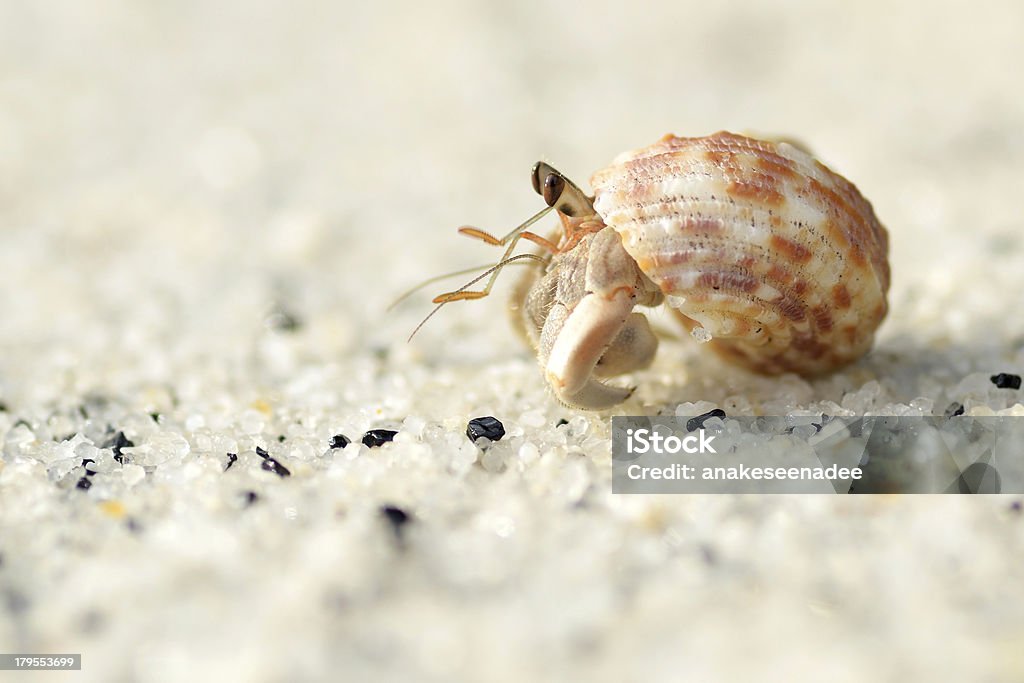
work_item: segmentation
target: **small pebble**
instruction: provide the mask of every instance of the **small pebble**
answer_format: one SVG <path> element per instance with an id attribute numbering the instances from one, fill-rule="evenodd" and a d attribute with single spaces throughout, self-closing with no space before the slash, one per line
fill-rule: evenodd
<path id="1" fill-rule="evenodd" d="M 784 431 L 785 434 L 796 435 L 797 438 L 806 440 L 810 438 L 821 431 L 822 425 L 817 423 L 813 423 L 808 425 L 791 426 L 787 427 Z M 711 416 L 705 419 L 710 419 L 717 416 Z"/>
<path id="2" fill-rule="evenodd" d="M 236 453 L 227 453 L 228 461 L 224 469 L 224 472 L 231 468 L 233 464 L 237 461 L 238 457 Z"/>
<path id="3" fill-rule="evenodd" d="M 266 459 L 270 457 L 268 452 L 262 448 L 257 446 L 255 450 L 257 455 L 262 458 Z"/>
<path id="4" fill-rule="evenodd" d="M 257 502 L 259 498 L 258 494 L 254 491 L 248 490 L 243 493 L 244 499 L 246 506 L 250 506 Z"/>
<path id="5" fill-rule="evenodd" d="M 261 464 L 261 469 L 274 473 L 283 478 L 291 475 L 290 471 L 275 459 L 268 456 L 263 461 Z"/>
<path id="6" fill-rule="evenodd" d="M 954 402 L 947 408 L 944 415 L 948 418 L 965 414 L 964 407 L 961 403 Z"/>
<path id="7" fill-rule="evenodd" d="M 1005 373 L 1000 373 L 995 375 L 991 376 L 991 380 L 994 385 L 999 388 L 1006 388 L 1016 390 L 1020 389 L 1022 381 L 1020 375 Z"/>
<path id="8" fill-rule="evenodd" d="M 1017 500 L 1012 502 L 1010 506 L 1010 510 L 1015 513 L 1021 513 L 1024 508 L 1024 504 L 1021 500 Z"/>
<path id="9" fill-rule="evenodd" d="M 138 465 L 126 465 L 122 471 L 122 478 L 126 485 L 130 487 L 135 485 L 142 481 L 145 477 L 145 469 Z"/>
<path id="10" fill-rule="evenodd" d="M 124 517 L 127 512 L 123 503 L 117 500 L 106 500 L 99 503 L 98 508 L 101 511 L 106 515 L 114 519 L 120 519 Z"/>
<path id="11" fill-rule="evenodd" d="M 393 440 L 397 433 L 397 431 L 385 429 L 375 429 L 366 432 L 362 437 L 361 442 L 365 445 L 370 448 L 378 447 Z"/>
<path id="12" fill-rule="evenodd" d="M 95 460 L 90 458 L 82 459 L 81 466 L 85 468 L 85 476 L 93 476 L 97 473 L 95 470 L 91 470 L 86 466 L 89 464 L 95 464 Z"/>
<path id="13" fill-rule="evenodd" d="M 403 537 L 404 528 L 411 520 L 411 516 L 404 510 L 396 506 L 387 505 L 381 507 L 380 511 L 390 525 L 392 530 L 395 535 L 397 540 L 401 541 Z"/>
<path id="14" fill-rule="evenodd" d="M 86 490 L 86 491 L 90 489 L 92 485 L 92 483 L 85 475 L 78 480 L 76 487 L 77 489 Z"/>
<path id="15" fill-rule="evenodd" d="M 505 430 L 503 424 L 498 420 L 491 416 L 472 418 L 468 423 L 466 433 L 467 436 L 474 444 L 478 438 L 487 438 L 492 442 L 497 441 L 505 436 Z"/>
<path id="16" fill-rule="evenodd" d="M 123 431 L 118 431 L 114 437 L 103 444 L 102 448 L 110 448 L 113 450 L 114 458 L 119 464 L 124 464 L 124 456 L 121 448 L 132 447 L 136 446 L 133 442 L 127 439 Z"/>
<path id="17" fill-rule="evenodd" d="M 713 409 L 713 410 L 688 420 L 686 424 L 686 431 L 691 432 L 702 427 L 707 420 L 717 417 L 720 418 L 725 418 L 726 414 L 724 410 L 720 409 Z"/>
<path id="18" fill-rule="evenodd" d="M 484 448 L 484 452 L 479 461 L 484 470 L 493 473 L 499 473 L 505 470 L 505 464 L 503 456 L 499 453 L 490 449 Z M 485 444 L 490 442 L 481 442 Z"/>
<path id="19" fill-rule="evenodd" d="M 525 464 L 531 464 L 539 460 L 540 454 L 538 447 L 529 441 L 521 446 L 518 452 L 519 459 Z"/>
<path id="20" fill-rule="evenodd" d="M 351 443 L 349 438 L 342 434 L 338 434 L 333 436 L 329 444 L 329 448 L 334 449 L 342 449 L 346 447 Z"/>
<path id="21" fill-rule="evenodd" d="M 302 322 L 297 316 L 282 308 L 277 307 L 266 317 L 265 322 L 266 326 L 272 330 L 286 332 L 294 332 L 302 328 Z"/>

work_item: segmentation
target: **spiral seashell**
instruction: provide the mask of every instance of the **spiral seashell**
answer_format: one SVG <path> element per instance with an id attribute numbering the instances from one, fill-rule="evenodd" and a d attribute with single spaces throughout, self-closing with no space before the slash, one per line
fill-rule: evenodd
<path id="1" fill-rule="evenodd" d="M 875 331 L 887 312 L 886 293 L 891 279 L 887 258 L 887 232 L 855 186 L 792 144 L 757 140 L 724 131 L 707 137 L 685 138 L 668 135 L 652 145 L 623 155 L 590 178 L 595 194 L 593 206 L 603 221 L 621 235 L 623 248 L 660 290 L 688 328 L 726 359 L 767 375 L 793 371 L 807 376 L 829 371 L 857 359 L 870 348 Z"/>
<path id="2" fill-rule="evenodd" d="M 604 409 L 624 401 L 634 390 L 604 380 L 648 367 L 659 345 L 646 317 L 634 308 L 669 305 L 696 337 L 730 361 L 765 374 L 792 372 L 812 376 L 855 361 L 871 347 L 874 333 L 886 313 L 889 278 L 887 233 L 855 186 L 791 143 L 762 141 L 722 131 L 702 139 L 666 136 L 651 146 L 625 154 L 592 176 L 593 198 L 545 161 L 534 165 L 530 181 L 548 206 L 501 238 L 469 225 L 459 229 L 463 234 L 506 249 L 500 261 L 462 288 L 435 297 L 436 311 L 448 302 L 484 298 L 505 265 L 528 258 L 532 265 L 515 288 L 510 307 L 516 328 L 534 349 L 547 381 L 559 401 L 583 409 Z M 561 232 L 550 239 L 527 229 L 552 210 L 561 220 Z M 540 246 L 540 253 L 512 255 L 520 239 Z M 470 288 L 486 278 L 481 290 Z"/>

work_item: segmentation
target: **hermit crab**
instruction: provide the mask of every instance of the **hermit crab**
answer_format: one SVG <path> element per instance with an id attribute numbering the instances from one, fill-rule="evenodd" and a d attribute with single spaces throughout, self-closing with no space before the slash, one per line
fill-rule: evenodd
<path id="1" fill-rule="evenodd" d="M 548 207 L 502 238 L 469 226 L 459 232 L 507 249 L 498 264 L 462 288 L 434 298 L 438 305 L 487 296 L 501 268 L 518 260 L 534 261 L 514 289 L 512 309 L 515 326 L 534 348 L 548 383 L 559 400 L 580 409 L 605 409 L 624 401 L 633 390 L 605 382 L 607 378 L 645 368 L 652 360 L 659 343 L 645 316 L 633 309 L 668 304 L 691 334 L 729 361 L 766 375 L 793 372 L 807 376 L 828 372 L 858 359 L 870 348 L 875 331 L 887 312 L 886 295 L 890 281 L 887 232 L 855 186 L 794 144 L 721 132 L 705 137 L 687 138 L 668 135 L 648 147 L 623 154 L 591 177 L 592 197 L 551 166 L 540 161 L 532 168 L 532 185 Z M 559 233 L 547 238 L 526 229 L 551 210 L 561 221 Z M 538 253 L 512 255 L 518 241 L 525 239 L 539 246 Z M 488 277 L 481 290 L 469 288 Z"/>

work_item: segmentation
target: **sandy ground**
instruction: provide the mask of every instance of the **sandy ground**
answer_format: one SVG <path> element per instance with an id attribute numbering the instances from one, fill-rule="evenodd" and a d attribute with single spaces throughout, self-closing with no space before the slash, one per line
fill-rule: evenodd
<path id="1" fill-rule="evenodd" d="M 1010 498 L 626 497 L 610 494 L 607 415 L 578 414 L 550 398 L 532 357 L 509 332 L 503 290 L 489 300 L 448 306 L 408 345 L 406 336 L 430 308 L 427 294 L 384 312 L 403 289 L 434 274 L 494 261 L 495 249 L 455 235 L 468 222 L 502 233 L 540 208 L 527 177 L 532 162 L 546 158 L 580 183 L 622 151 L 648 144 L 667 132 L 695 136 L 724 129 L 794 136 L 858 185 L 891 232 L 891 307 L 873 355 L 851 370 L 818 381 L 758 378 L 709 359 L 690 339 L 669 340 L 621 414 L 672 412 L 687 402 L 775 412 L 852 401 L 866 410 L 912 405 L 939 414 L 954 400 L 977 412 L 1021 412 L 1017 395 L 990 391 L 988 374 L 1024 371 L 1024 247 L 1019 197 L 1024 176 L 1023 5 L 1015 2 L 935 3 L 863 2 L 572 4 L 567 3 L 61 2 L 0 2 L 0 321 L 0 652 L 83 652 L 83 680 L 550 680 L 1007 680 L 1024 678 L 1024 521 Z M 495 414 L 509 430 L 501 448 L 483 459 L 463 435 L 467 419 Z M 395 443 L 375 451 L 359 445 L 358 436 L 375 426 L 399 429 Z M 379 512 L 382 505 L 401 506 L 412 520 L 396 531 Z M 287 479 L 261 469 L 257 445 L 290 469 Z M 133 443 L 122 463 L 104 445 L 119 430 Z M 77 488 L 86 456 L 99 468 L 89 489 Z M 344 449 L 328 449 L 339 432 L 356 442 Z"/>

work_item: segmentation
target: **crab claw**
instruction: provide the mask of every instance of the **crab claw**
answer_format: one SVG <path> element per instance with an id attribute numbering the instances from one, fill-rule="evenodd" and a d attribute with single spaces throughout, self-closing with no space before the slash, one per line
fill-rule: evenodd
<path id="1" fill-rule="evenodd" d="M 565 320 L 551 349 L 545 369 L 548 382 L 560 400 L 573 407 L 594 410 L 609 408 L 623 401 L 632 394 L 633 389 L 608 385 L 596 379 L 595 375 L 608 376 L 646 367 L 652 359 L 657 346 L 657 340 L 643 315 L 632 311 L 637 299 L 634 289 L 620 288 L 607 298 L 596 293 L 589 293 L 582 298 Z"/>

